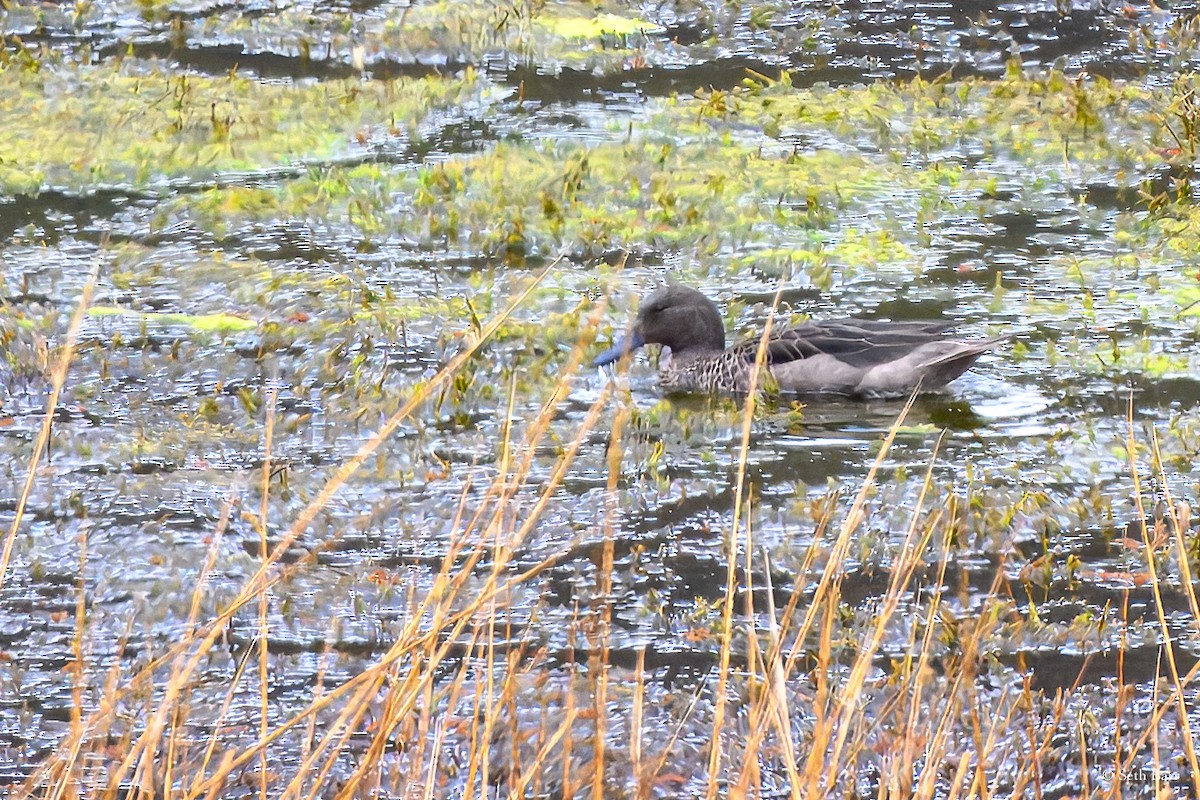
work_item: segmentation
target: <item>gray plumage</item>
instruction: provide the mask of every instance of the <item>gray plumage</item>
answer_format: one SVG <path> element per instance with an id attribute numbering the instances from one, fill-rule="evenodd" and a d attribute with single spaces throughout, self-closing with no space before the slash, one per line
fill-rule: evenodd
<path id="1" fill-rule="evenodd" d="M 938 322 L 913 321 L 897 322 L 856 319 L 811 322 L 771 331 L 764 361 L 770 376 L 760 376 L 759 386 L 772 382 L 783 392 L 801 394 L 832 394 L 875 397 L 907 395 L 919 386 L 922 391 L 936 391 L 965 372 L 983 354 L 1005 337 L 964 342 L 945 337 L 948 325 Z M 668 285 L 654 292 L 644 300 L 628 337 L 595 359 L 597 365 L 610 363 L 643 344 L 657 343 L 671 349 L 662 366 L 660 381 L 665 390 L 683 392 L 747 392 L 760 340 L 754 338 L 727 348 L 719 309 L 699 291 L 682 285 Z"/>

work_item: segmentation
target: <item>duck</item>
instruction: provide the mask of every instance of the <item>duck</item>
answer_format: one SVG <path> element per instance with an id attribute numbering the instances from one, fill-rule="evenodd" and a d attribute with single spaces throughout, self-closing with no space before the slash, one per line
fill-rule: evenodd
<path id="1" fill-rule="evenodd" d="M 765 364 L 767 374 L 760 377 L 758 385 L 795 395 L 836 395 L 865 398 L 906 396 L 916 391 L 937 392 L 968 370 L 980 357 L 1008 337 L 1001 336 L 964 342 L 947 336 L 950 324 L 939 321 L 894 321 L 848 318 L 818 321 L 772 330 L 766 344 Z M 594 366 L 603 367 L 646 345 L 658 344 L 670 351 L 660 361 L 660 385 L 670 393 L 747 393 L 759 346 L 759 336 L 727 347 L 721 313 L 715 304 L 701 292 L 686 285 L 667 284 L 645 297 L 627 334 L 593 360 Z"/>

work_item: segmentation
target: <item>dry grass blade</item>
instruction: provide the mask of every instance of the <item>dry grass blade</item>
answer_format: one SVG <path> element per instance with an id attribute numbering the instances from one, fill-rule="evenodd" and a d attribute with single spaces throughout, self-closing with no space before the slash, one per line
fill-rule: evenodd
<path id="1" fill-rule="evenodd" d="M 920 531 L 920 515 L 932 484 L 933 470 L 941 443 L 940 438 L 930 458 L 930 463 L 912 514 L 912 519 L 898 558 L 891 568 L 891 580 L 876 615 L 869 641 L 861 647 L 846 683 L 836 700 L 841 712 L 836 738 L 830 758 L 831 764 L 840 765 L 842 751 L 852 729 L 852 718 L 859 710 L 859 701 L 869 670 L 883 640 L 887 625 L 899 607 L 903 594 L 907 590 L 940 517 L 936 512 Z M 915 392 L 909 401 L 909 408 L 915 398 Z"/>
<path id="2" fill-rule="evenodd" d="M 432 392 L 452 377 L 522 304 L 561 260 L 561 255 L 534 276 L 514 299 L 480 331 L 478 336 L 422 386 L 413 391 L 408 400 L 342 466 L 304 510 L 225 609 L 205 624 L 193 629 L 163 655 L 130 677 L 126 685 L 133 686 L 146 679 L 161 665 L 182 657 L 174 669 L 157 710 L 146 722 L 145 729 L 109 776 L 108 793 L 114 793 L 136 765 L 145 782 L 138 781 L 143 786 L 153 786 L 147 776 L 151 773 L 161 732 L 192 675 L 225 629 L 229 621 L 237 611 L 260 596 L 284 576 L 288 570 L 271 571 L 282 556 L 346 481 Z M 38 441 L 24 496 L 26 500 L 34 480 L 36 463 L 48 440 L 52 411 L 66 374 L 72 346 L 65 346 L 54 376 L 49 413 Z M 122 688 L 84 722 L 87 728 L 106 727 L 117 707 Z M 72 345 L 94 286 L 98 269 L 98 263 L 84 291 L 84 300 L 76 311 L 68 336 L 68 343 Z M 57 774 L 53 764 L 66 755 L 62 751 L 50 758 L 26 785 L 26 791 L 33 791 L 48 774 Z M 20 521 L 19 512 L 6 543 L 6 559 Z M 195 794 L 205 794 L 213 784 L 209 780 L 196 787 Z"/>
<path id="3" fill-rule="evenodd" d="M 59 349 L 58 359 L 51 373 L 45 413 L 39 433 L 34 443 L 25 480 L 17 500 L 13 521 L 5 538 L 0 556 L 0 591 L 4 588 L 16 536 L 20 528 L 32 489 L 38 474 L 39 465 L 50 441 L 55 413 L 63 386 L 66 380 L 74 354 L 76 341 L 96 287 L 101 266 L 100 258 L 96 256 L 69 324 L 63 343 Z"/>
<path id="4" fill-rule="evenodd" d="M 327 760 L 316 772 L 311 791 L 316 792 L 371 702 L 380 692 L 385 674 L 401 659 L 416 651 L 425 650 L 428 665 L 439 664 L 479 610 L 487 608 L 512 587 L 537 575 L 553 558 L 507 580 L 503 580 L 508 560 L 533 529 L 608 401 L 609 392 L 601 393 L 581 424 L 578 435 L 568 444 L 535 503 L 506 542 L 495 539 L 506 523 L 507 497 L 521 484 L 532 465 L 533 444 L 541 439 L 582 356 L 584 341 L 582 337 L 563 371 L 563 375 L 530 428 L 525 448 L 528 454 L 513 477 L 501 473 L 487 495 L 495 501 L 490 521 L 477 516 L 464 526 L 462 540 L 479 528 L 488 533 L 470 552 L 464 564 L 456 564 L 448 555 L 434 585 L 441 587 L 428 594 L 422 604 L 433 611 L 433 623 L 426 631 L 415 627 L 426 612 L 414 613 L 413 621 L 380 661 L 322 698 L 225 764 L 220 771 L 193 788 L 193 797 L 220 786 L 230 773 L 297 724 L 338 700 L 344 700 L 338 717 L 326 736 L 309 752 L 284 797 L 298 793 L 300 776 L 311 774 L 321 755 Z M 403 681 L 389 689 L 390 719 L 397 720 L 410 712 L 434 676 L 434 669 L 410 671 Z M 474 567 L 486 554 L 495 560 L 484 584 L 463 608 L 450 612 L 450 604 L 459 598 L 458 589 Z M 343 784 L 340 795 L 348 796 L 359 786 L 380 753 L 378 744 L 384 742 L 394 723 L 384 723 L 373 740 L 377 744 L 361 762 L 353 778 Z M 452 566 L 458 571 L 454 578 L 449 574 Z M 488 730 L 483 740 L 491 740 Z"/>
<path id="5" fill-rule="evenodd" d="M 781 285 L 775 297 L 758 344 L 742 412 L 742 426 L 734 491 L 734 506 L 732 524 L 726 540 L 726 578 L 721 622 L 722 638 L 720 651 L 712 738 L 708 763 L 708 780 L 706 794 L 707 800 L 715 800 L 719 787 L 718 778 L 722 754 L 722 739 L 725 722 L 726 695 L 729 678 L 733 616 L 738 558 L 740 528 L 745 501 L 746 473 L 754 414 L 757 402 L 760 377 L 766 362 L 769 341 L 775 314 L 783 288 Z"/>
<path id="6" fill-rule="evenodd" d="M 876 477 L 886 458 L 915 400 L 915 392 L 909 399 L 888 432 L 844 520 L 838 536 L 828 554 L 828 558 L 812 600 L 796 634 L 796 646 L 792 649 L 794 658 L 822 610 L 826 621 L 818 658 L 820 664 L 829 664 L 829 627 L 832 623 L 833 608 L 828 599 L 836 593 L 853 534 L 864 520 L 866 502 Z M 832 733 L 831 722 L 826 716 L 825 705 L 829 697 L 825 681 L 826 669 L 818 669 L 817 732 L 812 743 L 804 774 L 806 796 L 816 796 L 822 793 L 822 779 L 831 774 L 826 759 L 829 737 Z"/>
<path id="7" fill-rule="evenodd" d="M 1138 449 L 1134 427 L 1134 410 L 1132 392 L 1127 405 L 1127 451 L 1129 455 L 1130 476 L 1134 489 L 1135 506 L 1139 519 L 1143 521 L 1144 552 L 1163 643 L 1160 653 L 1165 656 L 1174 689 L 1172 695 L 1177 705 L 1177 718 L 1182 728 L 1182 741 L 1189 765 L 1194 791 L 1200 795 L 1200 770 L 1189 712 L 1184 693 L 1184 688 L 1190 676 L 1181 677 L 1176 660 L 1176 646 L 1167 616 L 1156 559 L 1157 555 L 1141 492 L 1141 481 L 1137 461 Z M 1156 754 L 1156 772 L 1158 767 Z"/>
<path id="8" fill-rule="evenodd" d="M 755 492 L 753 444 L 778 293 L 764 328 L 740 413 L 733 479 L 722 485 L 719 502 L 704 509 L 726 525 L 720 545 L 705 539 L 703 590 L 646 607 L 672 636 L 684 629 L 704 661 L 686 662 L 686 692 L 653 673 L 672 654 L 626 632 L 626 599 L 645 586 L 698 585 L 673 563 L 630 589 L 646 562 L 641 526 L 623 530 L 621 514 L 662 451 L 652 419 L 612 382 L 580 401 L 574 385 L 603 303 L 547 379 L 489 388 L 500 432 L 439 497 L 438 534 L 409 574 L 382 568 L 369 576 L 383 601 L 397 600 L 367 655 L 342 649 L 331 633 L 314 647 L 315 683 L 278 703 L 268 692 L 287 609 L 275 615 L 289 577 L 308 579 L 316 559 L 285 565 L 282 557 L 394 431 L 450 381 L 473 378 L 468 361 L 530 295 L 557 261 L 540 273 L 490 323 L 473 325 L 473 338 L 359 444 L 276 538 L 269 514 L 287 499 L 271 491 L 277 396 L 269 389 L 252 446 L 263 448 L 262 471 L 237 484 L 225 501 L 179 638 L 150 662 L 113 667 L 102 690 L 94 678 L 84 570 L 90 557 L 86 524 L 80 530 L 69 728 L 23 791 L 41 797 L 218 798 L 234 790 L 287 800 L 389 796 L 436 797 L 632 796 L 642 800 L 671 790 L 709 797 L 823 797 L 862 789 L 889 798 L 1025 797 L 1047 792 L 1064 733 L 1082 751 L 1093 733 L 1073 715 L 1086 679 L 1047 697 L 1026 669 L 1021 638 L 1048 632 L 1056 621 L 1040 617 L 1027 581 L 1009 591 L 1015 549 L 1001 552 L 994 577 L 952 560 L 969 549 L 977 520 L 1003 519 L 997 535 L 1008 537 L 1015 513 L 976 517 L 976 491 L 939 493 L 953 438 L 937 437 L 919 484 L 903 461 L 886 477 L 917 395 L 868 438 L 876 452 L 853 496 L 798 487 L 803 544 L 776 546 L 769 537 L 792 533 L 792 507 Z M 1125 734 L 1108 764 L 1082 752 L 1083 789 L 1094 796 L 1119 794 L 1085 771 L 1154 757 L 1154 764 L 1197 763 L 1186 693 L 1200 668 L 1181 670 L 1179 630 L 1170 605 L 1200 614 L 1186 534 L 1192 510 L 1168 496 L 1165 517 L 1141 547 L 1157 614 L 1147 629 L 1161 645 L 1162 682 L 1155 682 L 1144 729 Z M 259 548 L 221 606 L 213 609 L 211 581 L 226 528 L 234 511 L 253 523 Z M 5 569 L 51 433 L 51 423 L 91 288 L 74 316 L 54 372 L 47 414 L 3 556 Z M 591 506 L 583 523 L 556 511 L 585 471 Z M 1138 514 L 1147 519 L 1143 503 L 1131 405 L 1127 449 Z M 777 608 L 774 558 L 796 577 L 787 602 Z M 214 673 L 205 661 L 216 656 L 228 684 L 206 696 L 196 688 Z M 235 620 L 251 635 L 230 638 L 236 657 L 226 660 L 217 645 Z M 545 632 L 545 619 L 566 620 L 568 646 Z M 256 479 L 261 493 L 253 510 L 243 507 L 240 494 Z M 1158 724 L 1174 715 L 1182 728 L 1177 746 Z M 1166 481 L 1157 437 L 1152 436 L 1153 473 Z M 1168 594 L 1179 581 L 1187 603 Z M 648 459 L 627 475 L 626 460 Z M 131 724 L 129 708 L 147 709 Z M 529 584 L 545 579 L 542 597 Z M 682 620 L 673 610 L 692 601 Z"/>

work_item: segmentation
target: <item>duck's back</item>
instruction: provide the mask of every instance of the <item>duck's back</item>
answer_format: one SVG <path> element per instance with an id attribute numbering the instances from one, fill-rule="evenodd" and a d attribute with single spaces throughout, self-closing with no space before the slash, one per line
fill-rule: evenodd
<path id="1" fill-rule="evenodd" d="M 768 345 L 767 363 L 779 364 L 822 356 L 830 356 L 846 366 L 857 368 L 870 368 L 902 358 L 924 344 L 940 341 L 949 325 L 941 322 L 919 321 L 896 322 L 850 318 L 841 320 L 810 322 L 782 329 L 773 334 Z M 758 342 L 752 339 L 738 345 L 753 359 L 757 350 Z"/>
<path id="2" fill-rule="evenodd" d="M 885 396 L 907 394 L 919 385 L 928 390 L 940 388 L 961 374 L 996 341 L 960 342 L 943 337 L 949 325 L 939 322 L 917 321 L 895 322 L 857 319 L 812 322 L 777 331 L 768 342 L 767 363 L 780 389 L 787 392 Z M 749 340 L 731 348 L 739 360 L 752 363 L 757 352 L 758 341 Z"/>

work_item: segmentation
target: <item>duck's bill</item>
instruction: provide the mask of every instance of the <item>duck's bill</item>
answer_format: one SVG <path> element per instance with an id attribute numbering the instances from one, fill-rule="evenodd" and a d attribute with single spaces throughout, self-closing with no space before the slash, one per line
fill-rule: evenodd
<path id="1" fill-rule="evenodd" d="M 596 357 L 593 361 L 593 366 L 605 366 L 618 360 L 623 356 L 643 346 L 645 342 L 640 332 L 634 331 L 619 340 L 616 344 Z"/>

